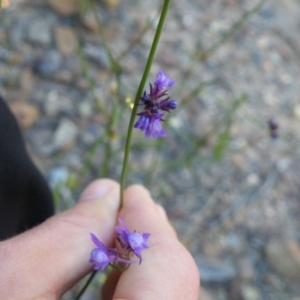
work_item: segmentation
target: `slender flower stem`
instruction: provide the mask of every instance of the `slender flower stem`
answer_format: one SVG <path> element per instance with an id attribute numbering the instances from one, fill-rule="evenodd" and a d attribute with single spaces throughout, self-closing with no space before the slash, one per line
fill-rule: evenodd
<path id="1" fill-rule="evenodd" d="M 130 151 L 131 139 L 134 122 L 135 117 L 137 112 L 139 101 L 149 74 L 150 69 L 154 58 L 161 34 L 166 17 L 169 8 L 170 0 L 165 0 L 163 6 L 162 11 L 157 29 L 154 38 L 149 55 L 145 68 L 139 87 L 137 91 L 133 107 L 129 124 L 125 147 L 124 157 L 123 161 L 123 165 L 120 182 L 120 201 L 119 210 L 122 208 L 124 200 L 124 193 L 125 181 L 128 168 L 129 155 Z"/>
<path id="2" fill-rule="evenodd" d="M 80 291 L 78 295 L 76 296 L 75 300 L 79 300 L 84 293 L 87 288 L 93 279 L 97 272 L 97 271 L 94 270 L 90 275 L 87 281 L 83 287 Z"/>

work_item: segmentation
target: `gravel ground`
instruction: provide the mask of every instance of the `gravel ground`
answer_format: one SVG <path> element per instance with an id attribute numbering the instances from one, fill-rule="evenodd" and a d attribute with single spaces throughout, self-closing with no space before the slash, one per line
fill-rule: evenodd
<path id="1" fill-rule="evenodd" d="M 231 0 L 213 1 L 179 0 L 172 3 L 156 58 L 150 75 L 152 81 L 158 70 L 162 68 L 176 80 L 178 86 L 169 92 L 180 103 L 190 90 L 210 80 L 215 84 L 205 85 L 201 93 L 185 99 L 186 106 L 169 117 L 168 137 L 163 145 L 155 149 L 150 141 L 140 151 L 143 138 L 137 131 L 134 137 L 135 148 L 132 163 L 132 181 L 148 184 L 155 199 L 164 205 L 181 239 L 194 255 L 200 270 L 203 288 L 202 300 L 212 299 L 275 300 L 300 300 L 300 230 L 299 216 L 300 210 L 299 156 L 300 88 L 299 74 L 300 44 L 299 24 L 300 2 L 295 0 L 268 0 L 259 11 L 250 17 L 217 49 L 203 61 L 193 62 L 193 72 L 182 87 L 183 75 L 194 53 L 203 53 L 217 42 L 245 12 L 253 8 L 259 2 L 247 0 Z M 77 186 L 83 187 L 92 179 L 102 174 L 99 168 L 103 163 L 104 149 L 98 149 L 89 171 L 83 176 L 79 176 L 84 168 L 83 158 L 104 130 L 104 118 L 97 108 L 81 65 L 77 42 L 80 41 L 82 51 L 87 59 L 90 76 L 95 83 L 95 93 L 103 105 L 114 95 L 116 84 L 109 71 L 109 61 L 97 33 L 97 25 L 90 11 L 79 19 L 74 1 L 18 1 L 2 12 L 0 20 L 0 90 L 19 120 L 32 156 L 62 200 L 57 204 L 60 210 L 73 204 L 77 194 L 73 192 Z M 114 55 L 119 55 L 144 27 L 148 17 L 157 20 L 157 9 L 161 1 L 140 1 L 133 6 L 131 1 L 106 1 L 97 8 L 108 41 Z M 119 130 L 128 123 L 129 112 L 124 100 L 134 96 L 153 37 L 153 26 L 147 31 L 121 62 L 123 68 L 121 93 L 122 113 L 117 138 L 112 139 L 112 148 L 116 153 L 115 164 L 108 168 L 110 177 L 119 179 L 121 157 L 117 149 L 122 149 L 125 132 Z M 229 127 L 223 122 L 217 134 L 207 140 L 191 157 L 187 155 L 195 143 L 209 133 L 236 103 L 238 107 L 230 115 Z M 230 138 L 226 149 L 219 155 L 213 156 L 219 138 L 227 127 Z M 267 123 L 271 118 L 279 124 L 278 139 L 270 138 Z M 91 290 L 84 299 L 93 299 L 95 291 Z M 160 168 L 162 161 L 168 168 Z M 65 298 L 72 298 L 72 291 Z M 153 161 L 158 168 L 153 170 Z"/>

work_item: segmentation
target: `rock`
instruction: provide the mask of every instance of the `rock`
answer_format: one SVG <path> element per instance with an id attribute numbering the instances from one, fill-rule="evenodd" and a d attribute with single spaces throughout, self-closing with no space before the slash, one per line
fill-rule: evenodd
<path id="1" fill-rule="evenodd" d="M 252 264 L 249 259 L 245 258 L 239 262 L 239 273 L 242 279 L 245 280 L 250 280 L 248 281 L 254 280 L 255 276 L 255 270 Z"/>
<path id="2" fill-rule="evenodd" d="M 300 104 L 297 104 L 293 109 L 293 113 L 294 117 L 298 120 L 300 120 Z"/>
<path id="3" fill-rule="evenodd" d="M 28 24 L 27 20 L 21 19 L 19 19 L 19 18 L 15 20 L 11 26 L 10 30 L 7 33 L 9 37 L 9 41 L 11 46 L 16 49 L 20 49 L 26 37 L 24 28 L 27 28 Z"/>
<path id="4" fill-rule="evenodd" d="M 54 74 L 56 75 L 52 78 L 59 82 L 64 83 L 70 83 L 72 81 L 73 77 L 73 75 L 71 71 L 69 70 L 61 70 L 58 72 Z"/>
<path id="5" fill-rule="evenodd" d="M 230 266 L 219 261 L 203 259 L 196 259 L 196 262 L 201 274 L 201 280 L 202 282 L 217 283 L 223 283 L 228 282 L 235 278 L 236 276 L 236 271 Z"/>
<path id="6" fill-rule="evenodd" d="M 120 0 L 104 0 L 104 2 L 107 8 L 111 10 L 115 10 L 119 5 L 120 4 Z"/>
<path id="7" fill-rule="evenodd" d="M 245 300 L 260 300 L 261 298 L 260 292 L 259 291 L 256 287 L 249 285 L 244 285 L 243 287 L 242 285 L 241 291 L 242 299 Z"/>
<path id="8" fill-rule="evenodd" d="M 92 12 L 89 8 L 81 17 L 81 21 L 86 28 L 91 31 L 97 33 L 98 29 L 98 26 L 94 16 L 93 10 Z"/>
<path id="9" fill-rule="evenodd" d="M 246 181 L 248 186 L 254 186 L 259 184 L 260 183 L 260 179 L 258 175 L 259 174 L 253 173 L 251 173 L 247 176 Z"/>
<path id="10" fill-rule="evenodd" d="M 106 53 L 102 47 L 98 45 L 87 44 L 84 48 L 84 52 L 87 56 L 90 59 L 97 63 L 102 67 L 107 68 L 110 66 L 108 57 Z"/>
<path id="11" fill-rule="evenodd" d="M 78 134 L 78 130 L 76 125 L 71 120 L 67 119 L 62 119 L 59 124 L 54 134 L 53 141 L 54 150 L 67 150 L 75 144 L 76 138 Z"/>
<path id="12" fill-rule="evenodd" d="M 27 68 L 25 68 L 22 72 L 20 80 L 20 84 L 22 88 L 25 92 L 30 92 L 32 88 L 34 79 L 33 76 L 31 69 Z"/>
<path id="13" fill-rule="evenodd" d="M 46 113 L 46 115 L 52 117 L 57 115 L 61 107 L 60 103 L 61 105 L 59 94 L 56 90 L 51 90 L 46 96 L 46 98 L 44 102 L 44 109 Z"/>
<path id="14" fill-rule="evenodd" d="M 66 16 L 70 16 L 75 14 L 79 12 L 79 4 L 78 6 L 79 1 L 77 0 L 47 0 L 49 6 L 50 6 L 56 11 L 60 14 Z"/>
<path id="15" fill-rule="evenodd" d="M 7 61 L 9 61 L 11 56 L 10 51 L 6 49 L 1 46 L 0 47 L 0 60 Z"/>
<path id="16" fill-rule="evenodd" d="M 93 113 L 93 108 L 90 102 L 86 101 L 83 101 L 78 104 L 78 111 L 79 115 L 83 118 L 89 118 Z"/>
<path id="17" fill-rule="evenodd" d="M 76 35 L 73 29 L 69 27 L 64 26 L 60 26 L 55 28 L 55 39 L 57 47 L 61 53 L 62 54 L 66 56 L 76 53 L 77 49 L 77 40 Z"/>
<path id="18" fill-rule="evenodd" d="M 266 247 L 266 253 L 267 259 L 270 265 L 280 274 L 286 278 L 299 281 L 300 279 L 300 249 L 298 244 L 295 240 L 274 239 L 269 242 Z"/>
<path id="19" fill-rule="evenodd" d="M 51 77 L 55 75 L 58 71 L 61 63 L 61 57 L 58 52 L 54 51 L 49 51 L 45 56 L 40 59 L 36 60 L 33 64 L 32 68 L 35 73 L 46 77 Z"/>
<path id="20" fill-rule="evenodd" d="M 212 295 L 208 291 L 201 287 L 200 298 L 202 300 L 212 300 L 214 299 Z"/>
<path id="21" fill-rule="evenodd" d="M 52 29 L 53 23 L 55 24 L 52 18 L 46 17 L 48 18 L 42 17 L 38 17 L 40 18 L 35 18 L 30 22 L 28 26 L 27 39 L 31 42 L 35 44 L 37 44 L 41 46 L 49 46 L 52 42 Z"/>
<path id="22" fill-rule="evenodd" d="M 64 184 L 67 182 L 69 176 L 69 172 L 67 168 L 62 166 L 60 167 L 56 167 L 48 171 L 47 176 L 46 176 L 48 181 L 53 188 L 55 188 L 57 185 Z"/>
<path id="23" fill-rule="evenodd" d="M 14 102 L 10 104 L 10 108 L 17 119 L 19 124 L 21 128 L 26 129 L 31 127 L 39 117 L 40 116 L 39 111 L 36 107 L 32 105 L 25 102 L 17 101 L 19 102 Z"/>

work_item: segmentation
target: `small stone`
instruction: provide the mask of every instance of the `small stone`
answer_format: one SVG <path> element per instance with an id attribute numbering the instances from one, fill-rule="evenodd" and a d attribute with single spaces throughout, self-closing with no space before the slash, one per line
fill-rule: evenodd
<path id="1" fill-rule="evenodd" d="M 293 109 L 293 113 L 294 117 L 298 120 L 300 120 L 300 106 L 298 103 Z"/>
<path id="2" fill-rule="evenodd" d="M 228 282 L 232 280 L 236 277 L 236 271 L 230 266 L 219 261 L 203 259 L 196 259 L 196 262 L 201 274 L 201 281 L 203 282 L 218 283 L 223 283 Z"/>
<path id="3" fill-rule="evenodd" d="M 73 75 L 71 71 L 69 70 L 61 70 L 55 74 L 54 79 L 58 81 L 58 82 L 65 83 L 70 83 L 72 81 L 73 77 Z"/>
<path id="4" fill-rule="evenodd" d="M 214 299 L 210 292 L 209 292 L 203 288 L 201 286 L 200 299 L 203 300 L 212 300 Z"/>
<path id="5" fill-rule="evenodd" d="M 51 90 L 46 96 L 44 103 L 44 109 L 46 113 L 46 115 L 52 117 L 57 115 L 61 107 L 60 104 L 60 98 L 58 92 L 54 90 Z"/>
<path id="6" fill-rule="evenodd" d="M 55 28 L 55 38 L 57 47 L 62 54 L 66 56 L 76 53 L 77 49 L 77 40 L 76 35 L 72 28 L 60 26 Z"/>
<path id="7" fill-rule="evenodd" d="M 98 45 L 87 44 L 84 48 L 84 51 L 88 58 L 99 64 L 100 66 L 105 68 L 109 68 L 109 60 L 107 55 L 103 48 Z"/>
<path id="8" fill-rule="evenodd" d="M 242 259 L 239 263 L 239 273 L 242 279 L 247 280 L 254 280 L 255 276 L 255 272 L 254 268 L 252 264 L 249 260 L 245 258 L 246 259 Z"/>
<path id="9" fill-rule="evenodd" d="M 30 128 L 36 121 L 39 117 L 40 116 L 39 111 L 36 107 L 32 105 L 25 102 L 17 101 L 19 102 L 14 102 L 10 104 L 10 108 L 13 113 L 17 119 L 19 124 L 21 128 L 26 129 Z"/>
<path id="10" fill-rule="evenodd" d="M 119 5 L 120 4 L 120 0 L 105 0 L 104 2 L 107 8 L 111 10 L 115 10 Z"/>
<path id="11" fill-rule="evenodd" d="M 249 285 L 243 285 L 241 289 L 242 299 L 245 300 L 260 300 L 261 298 L 261 296 L 259 290 L 253 286 Z"/>
<path id="12" fill-rule="evenodd" d="M 62 119 L 59 124 L 54 134 L 53 140 L 54 148 L 57 150 L 67 150 L 69 149 L 75 144 L 76 138 L 78 134 L 78 129 L 74 122 L 68 119 Z"/>
<path id="13" fill-rule="evenodd" d="M 83 101 L 78 104 L 78 111 L 79 115 L 83 118 L 88 118 L 92 115 L 93 111 L 93 109 L 90 103 L 86 101 Z"/>
<path id="14" fill-rule="evenodd" d="M 27 68 L 22 71 L 22 72 L 20 81 L 22 89 L 27 92 L 29 92 L 32 88 L 34 79 L 33 76 L 31 69 Z"/>
<path id="15" fill-rule="evenodd" d="M 58 71 L 61 63 L 61 57 L 58 52 L 54 52 L 52 51 L 48 53 L 42 58 L 37 60 L 33 63 L 33 64 L 32 68 L 35 73 L 46 77 L 51 77 L 55 75 Z"/>
<path id="16" fill-rule="evenodd" d="M 78 6 L 79 1 L 75 0 L 49 0 L 47 1 L 49 5 L 50 6 L 56 11 L 60 14 L 66 16 L 70 16 L 75 14 L 79 12 L 79 4 Z"/>
<path id="17" fill-rule="evenodd" d="M 29 41 L 35 44 L 37 44 L 41 46 L 49 46 L 52 42 L 52 28 L 53 22 L 52 18 L 43 18 L 42 17 L 34 19 L 29 23 L 27 37 Z"/>
<path id="18" fill-rule="evenodd" d="M 287 240 L 275 239 L 270 241 L 266 247 L 266 251 L 267 259 L 270 265 L 280 274 L 286 278 L 293 280 L 300 280 L 300 250 L 299 246 L 297 242 L 293 240 Z"/>
<path id="19" fill-rule="evenodd" d="M 291 166 L 292 162 L 290 158 L 286 158 L 284 157 L 280 159 L 279 159 L 277 163 L 276 162 L 276 167 L 279 172 L 282 173 L 286 172 L 290 166 Z"/>
<path id="20" fill-rule="evenodd" d="M 253 186 L 257 185 L 260 181 L 260 179 L 258 175 L 254 173 L 252 173 L 247 176 L 246 181 L 248 185 L 249 186 Z"/>
<path id="21" fill-rule="evenodd" d="M 81 21 L 86 28 L 91 31 L 96 33 L 98 30 L 97 22 L 96 22 L 93 11 L 89 10 L 87 10 L 81 17 Z"/>
<path id="22" fill-rule="evenodd" d="M 47 175 L 46 176 L 48 180 L 48 181 L 53 188 L 55 188 L 57 185 L 64 184 L 67 182 L 69 176 L 69 172 L 67 168 L 62 166 L 60 167 L 56 167 L 48 171 Z"/>

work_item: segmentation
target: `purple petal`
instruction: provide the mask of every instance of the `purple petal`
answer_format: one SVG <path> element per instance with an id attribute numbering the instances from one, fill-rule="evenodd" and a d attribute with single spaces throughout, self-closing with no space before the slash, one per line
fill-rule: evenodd
<path id="1" fill-rule="evenodd" d="M 145 241 L 147 241 L 150 236 L 152 235 L 148 233 L 145 233 L 142 235 Z"/>
<path id="2" fill-rule="evenodd" d="M 101 250 L 108 254 L 108 251 L 105 245 L 92 233 L 90 233 L 91 237 L 92 240 L 97 247 Z"/>
<path id="3" fill-rule="evenodd" d="M 120 218 L 118 218 L 119 223 L 121 224 L 128 233 L 130 233 L 130 232 L 127 227 L 124 221 Z"/>
<path id="4" fill-rule="evenodd" d="M 165 130 L 162 127 L 160 122 L 161 122 L 160 118 L 164 115 L 162 114 L 156 114 L 153 119 L 150 123 L 145 133 L 145 136 L 148 137 L 152 135 L 154 139 L 157 139 L 157 137 L 162 136 L 162 137 L 166 136 Z"/>
<path id="5" fill-rule="evenodd" d="M 175 82 L 176 81 L 171 80 L 169 76 L 165 75 L 161 69 L 158 73 L 155 83 L 159 90 L 161 90 L 165 88 L 171 87 Z"/>
<path id="6" fill-rule="evenodd" d="M 143 115 L 142 115 L 136 123 L 135 122 L 134 128 L 137 128 L 141 130 L 142 131 L 146 130 L 146 129 L 148 126 L 149 122 L 149 118 Z"/>

